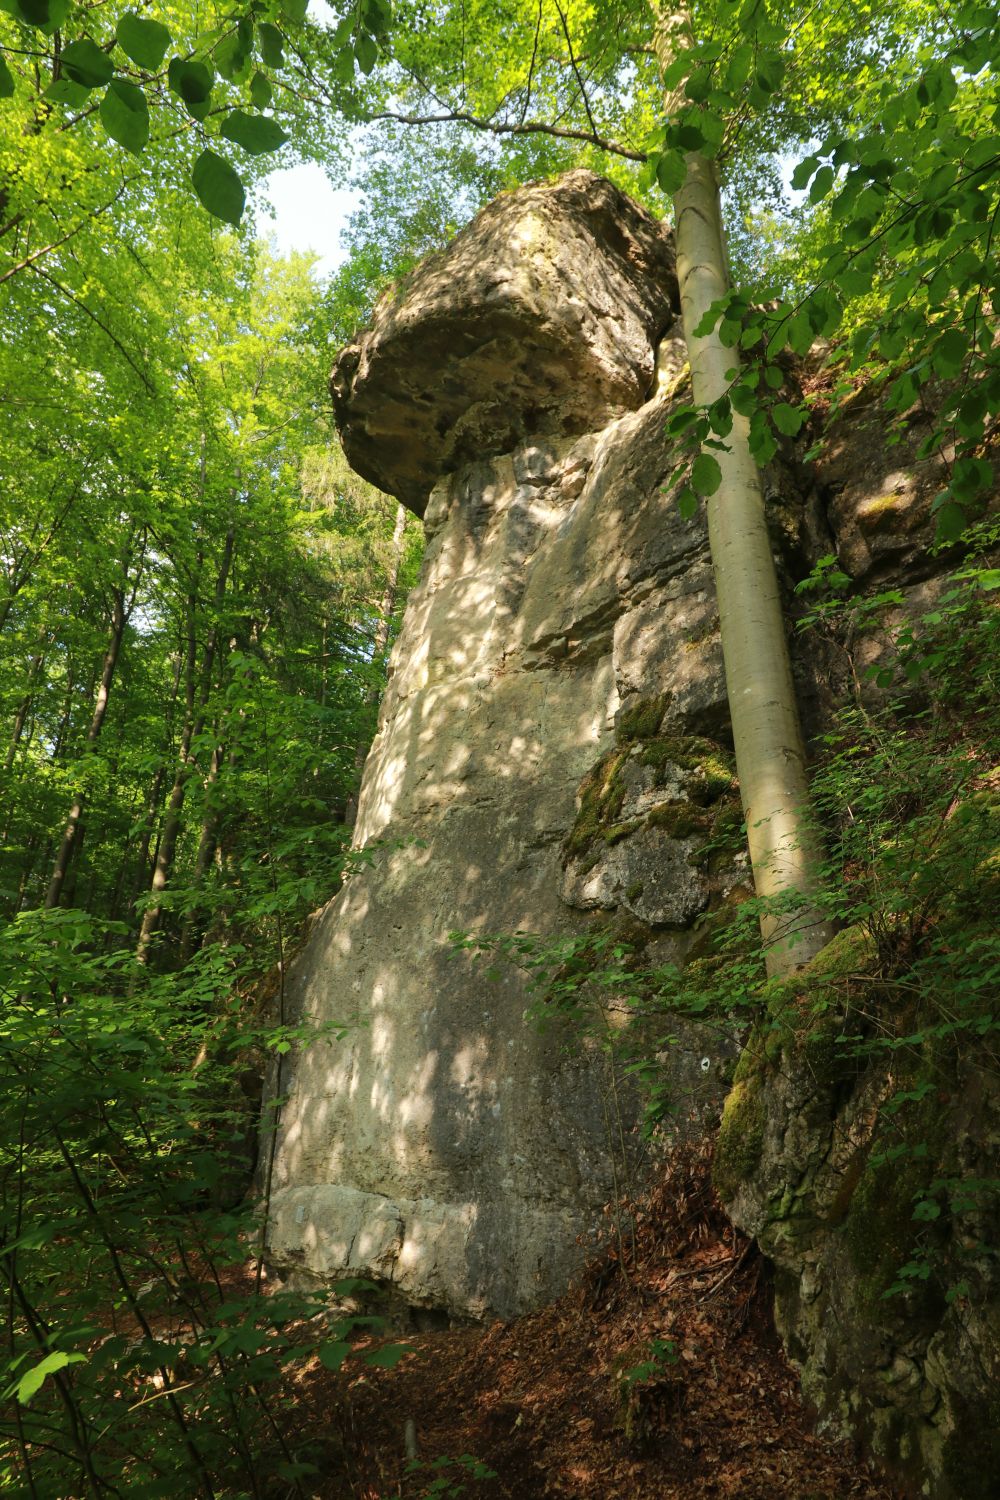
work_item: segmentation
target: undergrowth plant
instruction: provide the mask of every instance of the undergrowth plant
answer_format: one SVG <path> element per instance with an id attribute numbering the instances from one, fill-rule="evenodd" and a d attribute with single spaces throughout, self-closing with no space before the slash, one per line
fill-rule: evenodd
<path id="1" fill-rule="evenodd" d="M 283 1377 L 290 1365 L 316 1355 L 334 1370 L 352 1353 L 352 1338 L 381 1324 L 377 1317 L 343 1311 L 375 1288 L 353 1280 L 325 1293 L 270 1292 L 261 1282 L 261 1222 L 244 1200 L 258 1127 L 258 1101 L 240 1088 L 251 1057 L 336 1038 L 342 1027 L 306 1028 L 252 1013 L 240 996 L 249 956 L 237 946 L 205 948 L 180 973 L 151 974 L 115 943 L 114 927 L 72 910 L 27 913 L 0 934 L 3 1005 L 0 1033 L 0 1260 L 5 1286 L 0 1491 L 29 1496 L 234 1496 L 305 1495 L 312 1454 L 291 1438 Z M 389 1345 L 368 1356 L 370 1362 L 393 1364 L 403 1350 Z"/>

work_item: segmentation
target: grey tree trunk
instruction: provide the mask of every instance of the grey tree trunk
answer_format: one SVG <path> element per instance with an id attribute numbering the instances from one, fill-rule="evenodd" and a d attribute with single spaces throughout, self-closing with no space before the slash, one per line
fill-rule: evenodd
<path id="1" fill-rule="evenodd" d="M 761 916 L 761 927 L 768 972 L 781 975 L 809 962 L 832 937 L 832 927 L 813 903 L 820 889 L 821 850 L 809 813 L 809 792 L 804 751 L 774 559 L 767 526 L 760 475 L 750 450 L 748 420 L 736 413 L 725 451 L 714 452 L 722 472 L 722 484 L 706 503 L 710 545 L 717 592 L 728 700 L 740 786 L 757 897 L 779 904 L 786 897 L 796 904 Z M 730 289 L 715 163 L 698 152 L 685 156 L 686 178 L 674 198 L 676 250 L 684 335 L 688 348 L 694 402 L 706 407 L 728 392 L 737 355 L 723 344 L 716 329 L 699 337 L 695 332 L 711 306 Z M 689 14 L 684 11 L 662 16 L 656 35 L 661 66 L 673 57 L 678 39 L 691 32 Z"/>

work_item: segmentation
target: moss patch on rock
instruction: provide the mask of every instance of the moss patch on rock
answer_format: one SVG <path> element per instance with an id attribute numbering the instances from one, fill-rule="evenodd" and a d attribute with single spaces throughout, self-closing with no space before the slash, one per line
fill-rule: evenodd
<path id="1" fill-rule="evenodd" d="M 620 778 L 620 773 L 628 757 L 628 749 L 616 748 L 606 753 L 585 776 L 578 789 L 579 807 L 575 821 L 566 841 L 566 853 L 570 856 L 582 854 L 602 835 L 603 831 L 617 822 L 625 794 L 625 788 Z"/>
<path id="2" fill-rule="evenodd" d="M 694 779 L 688 786 L 689 799 L 701 806 L 711 805 L 734 786 L 735 778 L 735 763 L 730 754 L 712 741 L 696 736 L 669 735 L 657 735 L 642 746 L 639 758 L 642 764 L 660 772 L 671 766 L 693 775 Z"/>
<path id="3" fill-rule="evenodd" d="M 671 838 L 681 840 L 707 831 L 710 825 L 708 817 L 697 807 L 686 801 L 659 804 L 650 811 L 646 819 L 648 826 L 661 828 Z"/>
<path id="4" fill-rule="evenodd" d="M 622 708 L 618 714 L 615 725 L 616 740 L 621 746 L 650 739 L 656 736 L 671 698 L 669 692 L 652 697 L 640 698 Z"/>
<path id="5" fill-rule="evenodd" d="M 657 733 L 668 695 L 653 699 L 643 699 L 620 716 L 616 731 L 617 744 L 605 753 L 579 784 L 577 814 L 563 849 L 567 858 L 582 858 L 597 844 L 614 844 L 641 826 L 661 827 L 668 836 L 677 840 L 713 832 L 716 820 L 702 809 L 718 803 L 735 784 L 732 757 L 711 741 L 694 736 L 661 735 Z M 673 785 L 665 795 L 671 797 L 643 816 L 625 818 L 621 816 L 628 792 L 625 768 L 631 759 L 654 773 L 653 784 Z M 683 796 L 677 797 L 677 772 L 682 773 Z"/>
<path id="6" fill-rule="evenodd" d="M 751 1177 L 760 1163 L 763 1149 L 766 1118 L 764 1104 L 755 1085 L 756 1079 L 745 1076 L 734 1084 L 725 1102 L 717 1140 L 713 1174 L 715 1186 L 724 1200 L 734 1196 L 740 1184 Z"/>

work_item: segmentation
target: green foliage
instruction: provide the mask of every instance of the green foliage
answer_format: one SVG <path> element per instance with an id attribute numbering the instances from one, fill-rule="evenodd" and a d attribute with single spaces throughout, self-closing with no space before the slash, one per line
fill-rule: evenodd
<path id="1" fill-rule="evenodd" d="M 85 240 L 7 287 L 0 375 L 3 561 L 0 576 L 0 1090 L 0 1261 L 6 1280 L 1 1461 L 11 1483 L 38 1494 L 304 1494 L 312 1457 L 287 1436 L 285 1371 L 313 1355 L 342 1362 L 379 1328 L 377 1314 L 352 1310 L 372 1290 L 353 1286 L 327 1296 L 273 1295 L 245 1264 L 261 1247 L 261 1226 L 244 1203 L 255 1169 L 266 1198 L 267 1158 L 256 1166 L 263 1074 L 274 1081 L 265 1127 L 280 1113 L 283 1073 L 294 1048 L 335 1045 L 351 1017 L 318 1031 L 287 1021 L 283 977 L 304 916 L 335 892 L 347 868 L 345 820 L 419 543 L 397 524 L 397 506 L 348 473 L 316 395 L 325 381 L 329 319 L 304 258 L 285 262 L 211 233 L 207 221 L 167 194 L 150 217 L 118 224 L 129 250 L 102 256 Z M 406 1352 L 390 1344 L 358 1355 L 388 1367 Z M 66 853 L 55 896 L 52 866 Z"/>
<path id="2" fill-rule="evenodd" d="M 99 9 L 67 0 L 6 0 L 0 34 L 6 55 L 0 64 L 0 142 L 20 140 L 19 156 L 0 144 L 0 182 L 6 202 L 0 237 L 10 230 L 9 215 L 79 213 L 82 227 L 98 209 L 90 187 L 105 193 L 119 166 L 88 124 L 95 102 L 107 137 L 134 156 L 149 154 L 154 175 L 167 162 L 183 171 L 207 211 L 228 224 L 240 224 L 250 175 L 240 171 L 211 147 L 224 137 L 254 156 L 272 153 L 292 139 L 309 152 L 322 128 L 307 120 L 312 108 L 302 69 L 319 71 L 336 91 L 344 115 L 354 115 L 349 88 L 356 67 L 370 73 L 392 20 L 389 0 L 359 0 L 346 6 L 332 35 L 307 16 L 304 2 L 253 4 L 235 9 L 155 4 L 152 14 L 112 7 Z M 44 184 L 61 169 L 67 176 L 53 201 Z M 118 187 L 151 180 L 139 169 Z M 278 101 L 282 119 L 262 113 Z M 184 114 L 194 125 L 194 154 Z"/>
<path id="3" fill-rule="evenodd" d="M 458 1500 L 469 1493 L 469 1485 L 499 1478 L 496 1472 L 470 1454 L 463 1454 L 456 1457 L 442 1456 L 432 1460 L 408 1459 L 404 1469 L 405 1474 L 421 1483 L 420 1493 L 423 1500 L 438 1496 L 443 1500 Z"/>

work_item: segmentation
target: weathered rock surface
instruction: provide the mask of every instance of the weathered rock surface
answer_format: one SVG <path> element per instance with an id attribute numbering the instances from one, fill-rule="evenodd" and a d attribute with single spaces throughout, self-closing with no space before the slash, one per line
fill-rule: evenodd
<path id="1" fill-rule="evenodd" d="M 658 226 L 602 179 L 576 172 L 554 185 L 504 197 L 415 276 L 337 368 L 338 408 L 351 460 L 420 510 L 431 484 L 423 577 L 410 598 L 361 792 L 355 840 L 369 859 L 322 915 L 291 978 L 290 993 L 303 1016 L 348 1025 L 344 1041 L 318 1040 L 292 1059 L 278 1143 L 269 1245 L 274 1260 L 312 1275 L 366 1274 L 394 1286 L 407 1301 L 460 1314 L 513 1313 L 562 1288 L 618 1178 L 636 1163 L 617 1161 L 615 1101 L 600 1053 L 525 1024 L 525 979 L 508 965 L 497 983 L 448 945 L 448 932 L 578 934 L 623 917 L 646 936 L 676 939 L 711 899 L 713 885 L 696 852 L 732 779 L 728 769 L 693 819 L 682 815 L 692 788 L 702 797 L 707 742 L 687 743 L 694 719 L 722 720 L 724 696 L 703 519 L 684 520 L 661 486 L 672 461 L 664 441 L 665 398 L 648 399 L 659 335 L 672 321 L 673 251 Z M 614 745 L 646 747 L 659 768 L 635 828 L 609 841 L 605 819 L 594 823 L 587 862 L 601 898 L 562 899 L 583 848 L 565 849 L 577 819 L 579 786 Z M 677 1049 L 678 1066 L 707 1104 L 720 1097 L 720 1071 L 694 1028 Z M 628 873 L 637 860 L 647 869 L 641 893 Z M 662 733 L 679 735 L 684 744 L 658 748 Z M 660 639 L 643 623 L 655 609 Z"/>
<path id="2" fill-rule="evenodd" d="M 942 1048 L 936 1088 L 925 1103 L 900 1116 L 890 1102 L 903 1085 L 896 1068 L 879 1057 L 862 1068 L 836 1039 L 844 1020 L 832 1004 L 823 1022 L 807 1024 L 791 986 L 783 1023 L 754 1033 L 744 1054 L 726 1108 L 717 1154 L 717 1177 L 734 1220 L 755 1237 L 775 1267 L 775 1320 L 825 1429 L 858 1438 L 924 1494 L 938 1500 L 990 1500 L 1000 1471 L 1000 1441 L 994 1417 L 1000 1342 L 1000 1283 L 994 1250 L 998 1220 L 992 1182 L 1000 1139 L 1000 1090 L 994 1070 L 984 1071 L 972 1054 L 950 1061 Z M 811 986 L 826 977 L 832 1002 L 844 995 L 843 979 L 864 960 L 858 932 L 848 930 L 817 960 Z M 950 1184 L 951 1209 L 940 1217 L 914 1218 L 918 1196 L 933 1184 Z M 950 1278 L 960 1289 L 951 1299 L 944 1294 Z M 907 1289 L 885 1296 L 892 1283 Z"/>
<path id="3" fill-rule="evenodd" d="M 268 1253 L 283 1270 L 320 1278 L 371 1276 L 411 1304 L 468 1316 L 517 1313 L 563 1288 L 604 1205 L 636 1166 L 628 1093 L 610 1088 L 606 1057 L 554 1026 L 544 1036 L 523 1021 L 532 997 L 521 973 L 503 963 L 496 981 L 447 943 L 447 933 L 626 934 L 657 964 L 696 952 L 698 923 L 747 884 L 746 863 L 705 853 L 741 820 L 727 749 L 727 713 L 713 584 L 702 517 L 684 520 L 662 484 L 673 461 L 662 436 L 672 387 L 684 354 L 673 327 L 673 252 L 655 224 L 599 178 L 577 174 L 502 198 L 378 310 L 372 330 L 342 355 L 334 377 L 335 402 L 350 461 L 425 517 L 428 545 L 420 584 L 410 598 L 361 792 L 356 838 L 364 864 L 321 915 L 288 985 L 303 1021 L 345 1027 L 344 1038 L 321 1037 L 289 1058 L 276 1155 Z M 864 1237 L 871 1216 L 910 1213 L 910 1188 L 881 1174 L 874 1146 L 885 1077 L 844 1077 L 826 1036 L 798 1039 L 791 1030 L 779 1040 L 751 1037 L 727 1103 L 720 1139 L 720 1183 L 736 1221 L 756 1234 L 776 1267 L 776 1320 L 823 1421 L 861 1436 L 943 1500 L 988 1496 L 1000 1448 L 982 1444 L 984 1378 L 1000 1339 L 988 1247 L 974 1305 L 889 1309 L 875 1288 Z M 911 614 L 941 591 L 925 554 L 935 473 L 915 461 L 915 443 L 883 449 L 881 413 L 860 400 L 813 472 L 789 452 L 765 476 L 772 537 L 786 577 L 802 577 L 826 551 L 872 588 L 896 587 Z M 858 643 L 833 630 L 813 632 L 794 661 L 808 731 L 816 734 L 884 652 L 877 637 Z M 668 1073 L 683 1108 L 714 1117 L 736 1050 L 679 1018 Z M 942 1169 L 989 1178 L 1000 1133 L 1000 1102 L 963 1074 L 964 1103 L 940 1148 Z M 630 1149 L 621 1160 L 618 1107 Z"/>
<path id="4" fill-rule="evenodd" d="M 513 451 L 526 441 L 592 432 L 644 401 L 651 390 L 657 342 L 672 320 L 677 291 L 672 246 L 655 221 L 608 182 L 584 170 L 565 175 L 556 185 L 524 189 L 495 201 L 440 254 L 426 258 L 395 293 L 380 301 L 371 328 L 340 354 L 331 388 L 345 452 L 355 470 L 421 514 L 437 478 L 467 463 Z"/>

